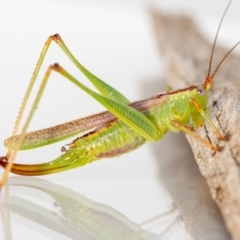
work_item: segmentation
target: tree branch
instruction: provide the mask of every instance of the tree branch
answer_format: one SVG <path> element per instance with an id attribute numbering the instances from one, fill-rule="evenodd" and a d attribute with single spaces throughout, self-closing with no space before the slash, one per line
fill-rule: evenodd
<path id="1" fill-rule="evenodd" d="M 206 178 L 211 191 L 211 195 L 218 205 L 225 220 L 228 229 L 234 239 L 240 239 L 240 145 L 240 92 L 238 87 L 240 87 L 240 57 L 231 53 L 221 67 L 214 80 L 213 86 L 209 94 L 208 106 L 211 119 L 217 128 L 225 135 L 230 135 L 230 140 L 226 142 L 219 141 L 214 133 L 207 123 L 196 131 L 202 138 L 207 139 L 215 145 L 224 147 L 222 152 L 214 152 L 196 140 L 188 136 L 187 137 L 202 175 Z M 159 14 L 152 12 L 153 21 L 158 44 L 165 68 L 168 83 L 175 89 L 184 87 L 194 84 L 200 84 L 204 82 L 208 69 L 212 43 L 209 44 L 199 32 L 191 20 L 185 17 Z M 216 47 L 214 55 L 213 70 L 228 50 L 220 47 Z"/>

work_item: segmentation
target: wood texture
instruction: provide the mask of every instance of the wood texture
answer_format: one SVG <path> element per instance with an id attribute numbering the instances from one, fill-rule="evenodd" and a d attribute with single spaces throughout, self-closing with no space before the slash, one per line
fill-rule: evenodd
<path id="1" fill-rule="evenodd" d="M 222 152 L 214 152 L 199 142 L 187 136 L 197 163 L 202 174 L 206 179 L 210 189 L 212 197 L 218 205 L 220 209 L 229 231 L 233 239 L 240 239 L 240 154 L 240 93 L 239 89 L 240 85 L 240 57 L 232 53 L 224 63 L 215 77 L 213 86 L 210 92 L 209 100 L 208 104 L 209 108 L 209 114 L 213 122 L 222 133 L 230 136 L 230 140 L 226 142 L 220 142 L 207 123 L 196 131 L 202 138 L 207 139 L 215 145 L 224 147 Z M 185 87 L 192 84 L 199 84 L 203 83 L 207 74 L 212 43 L 208 43 L 191 20 L 183 16 L 177 16 L 165 15 L 152 12 L 152 16 L 154 24 L 157 41 L 165 69 L 168 82 L 174 89 Z M 228 50 L 217 46 L 215 51 L 213 65 L 213 70 Z"/>

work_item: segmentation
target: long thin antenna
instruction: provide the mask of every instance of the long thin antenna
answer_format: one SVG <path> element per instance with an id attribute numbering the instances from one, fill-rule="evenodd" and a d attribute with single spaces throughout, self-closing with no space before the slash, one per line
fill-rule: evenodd
<path id="1" fill-rule="evenodd" d="M 214 77 L 221 65 L 227 57 L 240 43 L 240 41 L 238 41 L 227 53 L 220 62 L 213 73 L 211 77 L 212 80 Z"/>
<path id="2" fill-rule="evenodd" d="M 224 18 L 231 4 L 232 0 L 230 0 L 226 8 L 219 24 L 216 35 L 214 41 L 211 54 L 210 58 L 209 67 L 208 73 L 207 76 L 209 77 L 211 73 L 211 71 L 213 56 L 214 52 L 216 43 L 218 36 L 220 28 L 222 24 Z M 226 55 L 227 56 L 229 53 Z M 219 66 L 218 67 L 219 69 Z M 215 71 L 216 73 L 216 70 Z"/>

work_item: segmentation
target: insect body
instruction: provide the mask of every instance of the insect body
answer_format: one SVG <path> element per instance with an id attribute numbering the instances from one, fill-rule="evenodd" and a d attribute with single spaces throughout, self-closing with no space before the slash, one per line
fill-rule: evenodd
<path id="1" fill-rule="evenodd" d="M 11 170 L 12 172 L 23 175 L 42 175 L 74 168 L 99 159 L 117 156 L 133 150 L 141 146 L 148 140 L 140 134 L 134 129 L 130 127 L 121 120 L 114 119 L 93 132 L 88 133 L 72 142 L 69 146 L 69 150 L 54 161 L 48 163 L 33 165 L 28 165 L 14 164 Z M 161 94 L 146 100 L 132 103 L 130 106 L 138 110 L 148 119 L 153 123 L 156 128 L 158 140 L 162 138 L 168 130 L 175 132 L 182 130 L 200 139 L 190 128 L 196 128 L 202 125 L 206 116 L 204 110 L 207 103 L 207 89 L 201 86 L 192 86 L 188 88 Z M 19 135 L 4 141 L 9 149 L 14 149 L 15 145 L 12 143 L 17 143 Z M 32 141 L 27 141 L 28 134 L 21 146 L 22 149 L 27 148 L 29 144 L 33 145 Z M 215 150 L 218 149 L 203 139 L 201 139 L 205 144 Z M 0 165 L 6 166 L 7 161 L 2 160 Z M 194 102 L 198 104 L 196 108 Z"/>
<path id="2" fill-rule="evenodd" d="M 210 60 L 209 72 L 203 84 L 159 94 L 151 98 L 131 103 L 122 94 L 95 76 L 79 63 L 68 49 L 61 38 L 58 34 L 49 37 L 41 53 L 40 58 L 26 94 L 14 131 L 13 136 L 5 141 L 5 145 L 9 150 L 6 156 L 0 158 L 0 165 L 7 169 L 4 176 L 3 180 L 0 184 L 3 185 L 7 177 L 9 171 L 23 175 L 42 175 L 62 171 L 84 165 L 98 159 L 117 156 L 133 150 L 141 146 L 148 141 L 159 141 L 164 135 L 169 130 L 176 132 L 182 131 L 197 139 L 210 148 L 215 151 L 221 150 L 206 140 L 197 135 L 194 131 L 198 127 L 202 126 L 204 122 L 208 122 L 220 140 L 227 140 L 227 137 L 221 135 L 209 118 L 206 112 L 208 95 L 214 77 L 221 64 L 228 55 L 239 43 L 239 42 L 229 51 L 220 63 L 212 75 L 210 75 L 212 58 L 219 29 L 228 6 L 220 22 L 214 43 Z M 42 95 L 48 79 L 52 70 L 56 71 L 87 93 L 96 100 L 106 107 L 108 111 L 97 114 L 81 119 L 53 127 L 29 133 L 26 133 L 29 124 Z M 93 84 L 97 88 L 101 95 L 91 90 L 77 80 L 59 65 L 55 64 L 49 67 L 42 82 L 40 89 L 21 134 L 17 135 L 19 124 L 27 101 L 33 85 L 46 53 L 52 41 L 55 41 L 77 67 Z M 40 147 L 52 143 L 68 138 L 77 134 L 84 134 L 69 144 L 69 149 L 61 148 L 64 152 L 60 157 L 53 161 L 41 164 L 31 165 L 13 164 L 18 150 Z"/>

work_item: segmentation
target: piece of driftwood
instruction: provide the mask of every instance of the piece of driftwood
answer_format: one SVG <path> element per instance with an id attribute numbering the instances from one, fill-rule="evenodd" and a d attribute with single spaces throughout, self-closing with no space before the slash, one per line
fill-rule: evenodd
<path id="1" fill-rule="evenodd" d="M 233 239 L 240 239 L 240 154 L 240 93 L 239 89 L 240 85 L 240 57 L 232 53 L 223 64 L 215 77 L 213 86 L 209 94 L 209 114 L 213 122 L 222 133 L 230 136 L 229 141 L 225 142 L 219 141 L 214 133 L 207 123 L 196 131 L 200 136 L 215 145 L 224 147 L 223 152 L 214 152 L 198 141 L 188 136 L 186 136 L 192 148 L 196 161 L 203 176 L 205 177 L 210 188 L 211 194 L 220 209 L 229 231 Z M 182 16 L 165 15 L 152 12 L 152 14 L 158 46 L 160 50 L 169 85 L 176 89 L 188 86 L 194 84 L 200 84 L 204 82 L 208 70 L 210 53 L 212 47 L 212 43 L 208 43 L 200 33 L 197 28 L 189 18 Z M 213 65 L 213 69 L 217 65 L 228 50 L 217 46 L 215 50 Z"/>

